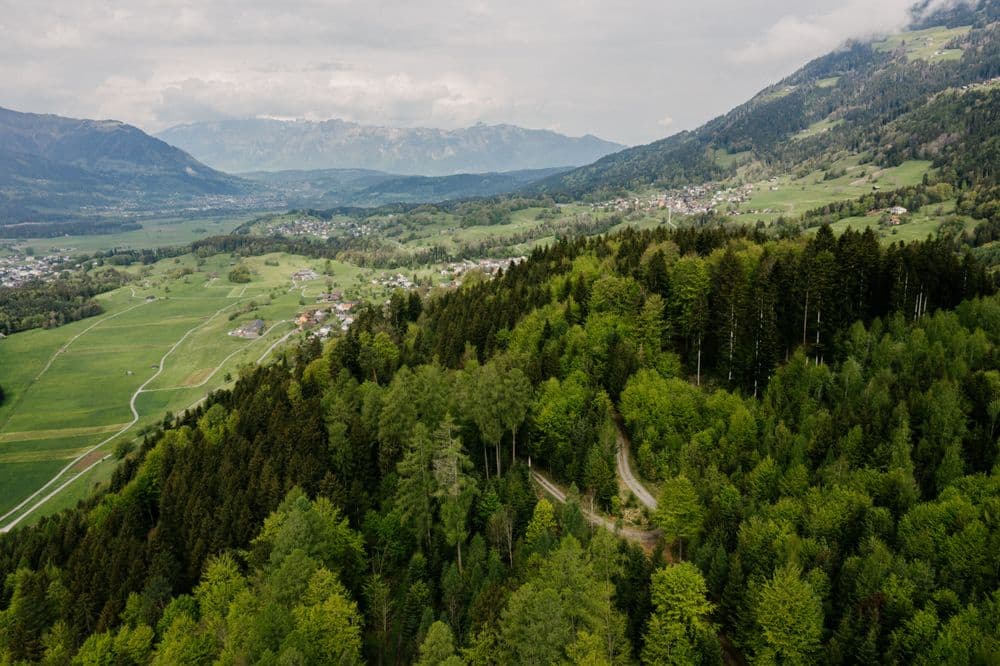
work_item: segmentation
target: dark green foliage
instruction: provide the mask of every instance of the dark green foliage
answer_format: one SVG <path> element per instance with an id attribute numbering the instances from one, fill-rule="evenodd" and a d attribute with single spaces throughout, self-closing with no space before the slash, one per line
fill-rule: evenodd
<path id="1" fill-rule="evenodd" d="M 92 296 L 120 287 L 130 279 L 128 275 L 113 269 L 109 270 L 67 273 L 52 282 L 29 284 L 14 288 L 0 287 L 0 333 L 8 334 L 39 327 L 49 328 L 99 314 L 103 311 L 99 303 Z"/>
<path id="2" fill-rule="evenodd" d="M 775 241 L 710 226 L 697 230 L 635 232 L 556 243 L 499 277 L 421 301 L 396 293 L 386 308 L 364 308 L 349 333 L 325 346 L 304 345 L 273 366 L 252 369 L 194 411 L 170 420 L 122 462 L 104 494 L 0 539 L 0 572 L 11 581 L 0 596 L 0 654 L 35 660 L 63 655 L 124 660 L 318 661 L 337 648 L 382 663 L 542 660 L 624 663 L 644 653 L 650 661 L 718 662 L 722 651 L 762 660 L 917 661 L 928 644 L 939 659 L 990 654 L 997 644 L 998 479 L 1000 307 L 983 268 L 942 240 L 881 248 L 870 233 L 833 236 L 825 226 L 810 240 Z M 667 530 L 653 558 L 586 523 L 584 509 L 617 506 L 616 427 L 620 414 L 643 474 L 668 480 L 655 520 Z M 538 501 L 524 458 L 565 486 L 569 502 Z M 677 556 L 673 578 L 659 574 L 665 552 Z"/>

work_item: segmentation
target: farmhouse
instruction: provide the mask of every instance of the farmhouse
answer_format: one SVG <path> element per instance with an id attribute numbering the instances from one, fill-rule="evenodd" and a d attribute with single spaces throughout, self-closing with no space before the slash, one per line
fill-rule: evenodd
<path id="1" fill-rule="evenodd" d="M 292 274 L 292 281 L 307 281 L 314 280 L 319 278 L 319 274 L 313 270 L 308 268 L 299 270 Z"/>
<path id="2" fill-rule="evenodd" d="M 342 291 L 331 291 L 322 293 L 316 298 L 317 302 L 324 303 L 334 303 L 342 300 L 343 296 Z"/>
<path id="3" fill-rule="evenodd" d="M 257 319 L 246 323 L 229 333 L 230 336 L 238 337 L 246 339 L 254 339 L 258 338 L 264 333 L 265 327 L 264 320 Z"/>
<path id="4" fill-rule="evenodd" d="M 899 216 L 907 214 L 908 210 L 904 207 L 900 206 L 895 206 L 889 209 L 889 213 L 892 215 Z"/>

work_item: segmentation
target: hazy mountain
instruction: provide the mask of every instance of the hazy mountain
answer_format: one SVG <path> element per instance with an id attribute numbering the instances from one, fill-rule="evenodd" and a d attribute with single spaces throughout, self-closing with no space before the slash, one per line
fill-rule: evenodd
<path id="1" fill-rule="evenodd" d="M 84 120 L 20 112 L 0 108 L 0 213 L 6 222 L 32 216 L 40 212 L 67 211 L 87 207 L 137 206 L 216 195 L 237 195 L 249 190 L 246 182 L 205 166 L 186 153 L 127 124 L 109 120 Z"/>
<path id="2" fill-rule="evenodd" d="M 533 130 L 507 125 L 490 126 L 482 124 L 459 130 L 365 126 L 336 119 L 320 122 L 249 119 L 190 123 L 171 128 L 159 134 L 160 138 L 189 152 L 200 160 L 216 168 L 231 172 L 356 168 L 377 170 L 402 174 L 432 176 L 462 173 L 498 172 L 586 164 L 623 147 L 589 135 L 575 139 L 546 130 Z"/>
<path id="3" fill-rule="evenodd" d="M 999 1 L 989 0 L 976 6 L 963 4 L 919 20 L 912 28 L 931 31 L 898 35 L 885 41 L 855 43 L 810 63 L 782 81 L 764 90 L 745 104 L 691 132 L 683 132 L 651 144 L 630 148 L 603 158 L 590 165 L 547 179 L 531 189 L 574 196 L 655 185 L 668 187 L 728 178 L 748 169 L 761 173 L 780 173 L 804 167 L 820 168 L 838 153 L 865 153 L 877 163 L 888 164 L 922 154 L 921 159 L 933 159 L 933 136 L 924 138 L 927 151 L 901 141 L 898 132 L 910 116 L 930 104 L 940 93 L 982 83 L 1000 75 L 1000 31 L 997 27 Z"/>
<path id="4" fill-rule="evenodd" d="M 568 171 L 571 167 L 559 167 L 549 169 L 527 170 L 496 173 L 461 174 L 434 177 L 401 175 L 362 169 L 333 169 L 304 171 L 254 172 L 242 174 L 245 178 L 282 193 L 290 207 L 375 206 L 392 203 L 433 203 L 457 199 L 493 196 L 513 192 L 529 184 L 562 172 Z"/>

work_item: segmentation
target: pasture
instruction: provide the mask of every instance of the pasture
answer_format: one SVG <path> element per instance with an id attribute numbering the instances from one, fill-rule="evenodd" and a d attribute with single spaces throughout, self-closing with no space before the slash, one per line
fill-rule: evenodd
<path id="1" fill-rule="evenodd" d="M 923 30 L 900 33 L 889 37 L 885 40 L 874 45 L 877 50 L 888 51 L 904 50 L 908 60 L 915 60 L 919 59 L 933 61 L 957 60 L 961 58 L 963 51 L 957 48 L 946 48 L 952 40 L 970 33 L 971 26 L 960 26 L 955 28 L 935 27 Z"/>
<path id="2" fill-rule="evenodd" d="M 291 273 L 308 267 L 322 274 L 325 261 L 287 255 L 276 254 L 239 259 L 252 270 L 251 283 L 231 284 L 226 275 L 236 260 L 225 254 L 199 260 L 190 255 L 162 261 L 152 266 L 128 268 L 137 278 L 129 285 L 98 297 L 105 310 L 103 314 L 51 330 L 35 329 L 0 340 L 0 374 L 7 397 L 0 412 L 0 528 L 28 512 L 24 523 L 73 503 L 91 491 L 93 483 L 108 479 L 114 467 L 113 460 L 99 462 L 123 441 L 139 438 L 142 430 L 162 420 L 166 412 L 178 413 L 233 380 L 242 365 L 257 363 L 275 342 L 299 335 L 293 321 L 296 314 L 334 281 L 353 292 L 384 296 L 370 281 L 368 272 L 344 263 L 330 262 L 332 276 L 292 283 Z M 265 320 L 266 334 L 251 341 L 227 333 L 253 318 Z M 40 499 L 86 468 L 87 473 L 34 511 L 30 508 Z M 68 465 L 64 476 L 20 509 L 12 510 Z"/>
<path id="3" fill-rule="evenodd" d="M 69 254 L 88 254 L 113 248 L 124 248 L 141 249 L 184 245 L 205 237 L 227 234 L 250 218 L 249 214 L 245 216 L 234 215 L 199 218 L 155 218 L 140 220 L 141 229 L 110 234 L 98 234 L 50 238 L 5 240 L 3 244 L 13 248 L 34 248 L 38 254 L 52 253 L 56 250 L 69 250 Z"/>
<path id="4" fill-rule="evenodd" d="M 893 168 L 881 169 L 872 165 L 861 165 L 856 156 L 833 163 L 826 171 L 816 171 L 802 176 L 788 175 L 768 181 L 756 183 L 753 198 L 740 205 L 741 219 L 746 223 L 752 223 L 758 220 L 773 221 L 782 216 L 796 217 L 812 209 L 836 202 L 858 198 L 870 192 L 876 187 L 887 191 L 918 184 L 931 167 L 931 163 L 926 161 L 909 161 Z"/>

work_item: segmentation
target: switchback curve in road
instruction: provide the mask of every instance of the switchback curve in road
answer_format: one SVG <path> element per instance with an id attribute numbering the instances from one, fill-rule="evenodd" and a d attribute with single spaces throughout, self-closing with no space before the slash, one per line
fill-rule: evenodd
<path id="1" fill-rule="evenodd" d="M 616 458 L 618 475 L 641 504 L 652 511 L 656 511 L 658 503 L 656 499 L 634 475 L 631 465 L 630 442 L 620 416 L 616 413 L 613 418 L 615 425 L 618 448 Z"/>
<path id="2" fill-rule="evenodd" d="M 661 535 L 661 530 L 644 530 L 620 526 L 607 518 L 580 506 L 581 511 L 589 523 L 607 530 L 614 534 L 640 545 L 649 550 L 655 549 Z M 538 471 L 532 469 L 531 477 L 544 491 L 560 503 L 566 503 L 567 499 L 564 491 Z"/>

